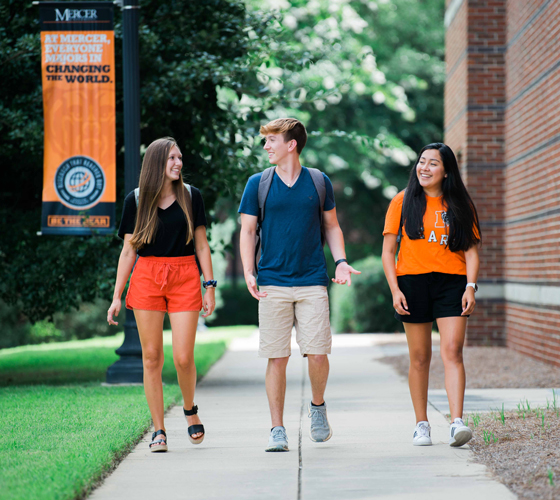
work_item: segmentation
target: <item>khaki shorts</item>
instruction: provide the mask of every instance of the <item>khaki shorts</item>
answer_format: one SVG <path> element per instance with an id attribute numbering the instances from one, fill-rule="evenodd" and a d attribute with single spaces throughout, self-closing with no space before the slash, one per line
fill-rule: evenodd
<path id="1" fill-rule="evenodd" d="M 306 356 L 310 354 L 330 354 L 332 341 L 329 317 L 329 306 L 327 290 L 325 286 L 287 287 L 276 286 L 260 286 L 260 291 L 267 293 L 267 297 L 261 298 L 259 302 L 259 327 L 260 333 L 259 356 L 266 358 L 278 358 L 291 356 L 291 341 L 292 327 L 296 326 L 296 339 L 302 355 Z"/>

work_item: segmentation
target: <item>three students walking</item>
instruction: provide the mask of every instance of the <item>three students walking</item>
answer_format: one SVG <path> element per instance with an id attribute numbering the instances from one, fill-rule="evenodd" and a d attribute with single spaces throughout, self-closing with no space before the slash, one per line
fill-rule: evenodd
<path id="1" fill-rule="evenodd" d="M 272 167 L 249 178 L 240 204 L 241 224 L 240 250 L 248 292 L 259 302 L 259 356 L 268 359 L 265 381 L 272 426 L 265 450 L 271 452 L 288 451 L 288 439 L 283 420 L 287 365 L 290 356 L 293 326 L 301 354 L 307 358 L 312 397 L 308 405 L 311 440 L 324 443 L 334 434 L 328 420 L 325 399 L 332 339 L 329 318 L 328 277 L 323 245 L 328 243 L 337 268 L 332 283 L 350 285 L 352 274 L 360 274 L 346 260 L 343 234 L 338 223 L 332 183 L 323 172 L 302 166 L 299 158 L 308 138 L 304 125 L 297 120 L 288 118 L 271 121 L 260 129 Z M 467 317 L 474 309 L 480 234 L 475 208 L 461 180 L 454 155 L 447 146 L 437 143 L 424 147 L 412 172 L 407 189 L 390 202 L 384 233 L 383 264 L 393 296 L 396 318 L 404 322 L 411 359 L 409 382 L 417 423 L 412 443 L 418 445 L 432 444 L 426 413 L 432 322 L 436 318 L 441 335 L 447 389 L 453 421 L 450 432 L 450 445 L 459 446 L 470 440 L 470 431 L 461 420 L 465 381 L 462 353 Z M 212 313 L 215 305 L 213 275 L 202 196 L 196 188 L 183 184 L 181 151 L 173 139 L 164 137 L 151 144 L 145 154 L 139 188 L 126 197 L 119 235 L 124 240 L 108 322 L 113 325 L 121 307 L 121 295 L 134 266 L 125 306 L 134 310 L 142 343 L 145 391 L 155 429 L 150 446 L 151 451 L 167 451 L 161 373 L 163 362 L 163 318 L 167 311 L 172 325 L 173 356 L 184 401 L 184 412 L 191 441 L 198 445 L 206 436 L 194 402 L 196 375 L 193 353 L 199 310 L 204 309 L 204 318 Z M 199 272 L 195 252 L 204 278 L 205 295 L 201 295 Z M 395 267 L 397 241 L 402 233 L 399 256 Z M 257 266 L 256 260 L 259 244 L 262 252 Z"/>

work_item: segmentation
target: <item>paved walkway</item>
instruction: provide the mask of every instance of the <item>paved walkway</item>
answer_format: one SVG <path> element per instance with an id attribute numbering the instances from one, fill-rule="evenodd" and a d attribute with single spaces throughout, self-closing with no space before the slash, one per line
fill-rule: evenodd
<path id="1" fill-rule="evenodd" d="M 390 350 L 398 350 L 399 346 L 381 346 L 389 337 L 378 335 L 346 335 L 335 337 L 327 395 L 328 413 L 334 434 L 328 443 L 312 443 L 308 437 L 309 425 L 306 408 L 311 393 L 305 372 L 307 364 L 295 350 L 289 364 L 285 417 L 290 447 L 290 453 L 264 453 L 270 423 L 264 385 L 265 361 L 256 357 L 256 338 L 238 340 L 198 386 L 196 400 L 208 434 L 202 445 L 192 446 L 187 438 L 187 427 L 180 406 L 171 410 L 166 419 L 170 452 L 150 455 L 147 436 L 92 496 L 92 500 L 152 499 L 181 500 L 239 499 L 350 500 L 378 498 L 399 499 L 461 500 L 486 499 L 499 500 L 516 498 L 505 486 L 491 479 L 483 466 L 472 463 L 469 448 L 450 448 L 447 444 L 449 423 L 433 405 L 429 410 L 434 447 L 412 447 L 411 440 L 414 418 L 407 385 L 390 367 L 377 360 Z"/>

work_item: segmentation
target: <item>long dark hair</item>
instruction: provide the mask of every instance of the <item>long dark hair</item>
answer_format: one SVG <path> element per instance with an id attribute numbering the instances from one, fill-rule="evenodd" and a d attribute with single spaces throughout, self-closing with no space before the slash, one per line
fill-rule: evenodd
<path id="1" fill-rule="evenodd" d="M 158 212 L 158 202 L 164 184 L 166 168 L 169 153 L 174 146 L 178 146 L 174 139 L 169 136 L 156 140 L 149 145 L 145 153 L 139 180 L 139 198 L 135 228 L 130 243 L 133 248 L 137 250 L 150 243 L 155 239 L 159 223 Z M 173 181 L 172 187 L 179 205 L 184 213 L 188 228 L 186 244 L 193 240 L 194 230 L 192 210 L 192 204 L 188 190 L 184 185 L 181 177 L 177 181 Z"/>
<path id="2" fill-rule="evenodd" d="M 418 180 L 416 169 L 422 155 L 426 150 L 434 149 L 439 151 L 446 175 L 443 180 L 442 186 L 443 196 L 443 203 L 447 210 L 448 236 L 448 248 L 454 252 L 467 250 L 480 241 L 480 227 L 476 208 L 461 179 L 456 158 L 450 147 L 442 143 L 432 143 L 423 147 L 411 171 L 403 202 L 403 212 L 404 228 L 408 237 L 413 240 L 424 238 L 423 218 L 426 210 L 426 196 L 423 189 Z M 478 231 L 477 235 L 474 228 Z"/>

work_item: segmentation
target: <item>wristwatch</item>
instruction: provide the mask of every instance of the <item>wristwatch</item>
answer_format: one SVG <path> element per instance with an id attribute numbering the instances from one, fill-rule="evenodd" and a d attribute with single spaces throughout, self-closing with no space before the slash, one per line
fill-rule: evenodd
<path id="1" fill-rule="evenodd" d="M 465 290 L 467 287 L 471 287 L 473 288 L 475 293 L 478 291 L 478 285 L 475 283 L 468 283 L 467 282 Z"/>

